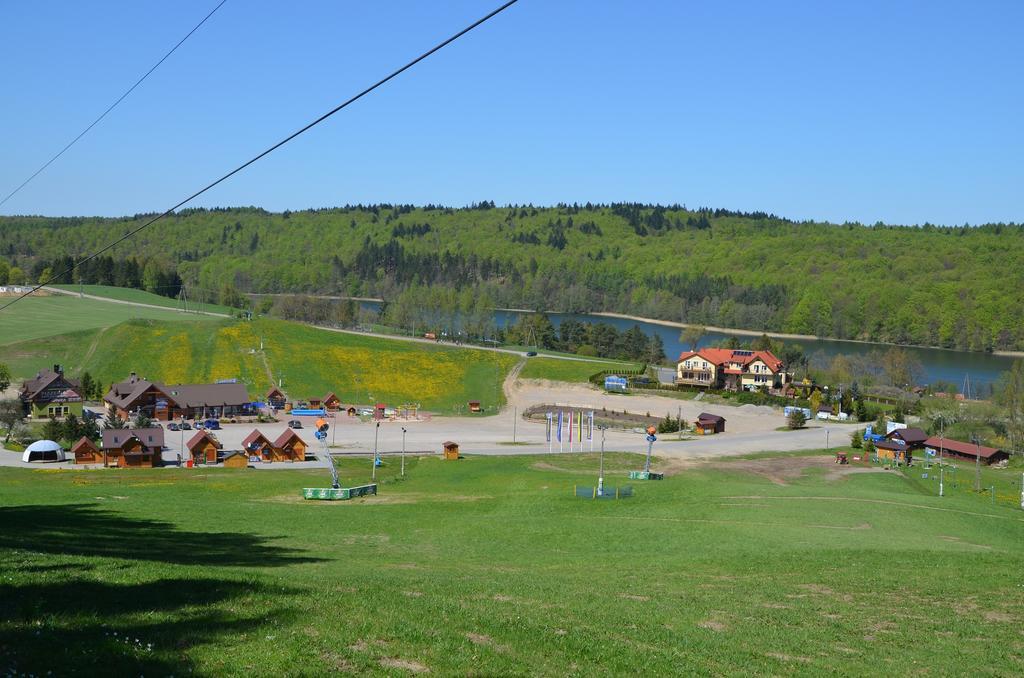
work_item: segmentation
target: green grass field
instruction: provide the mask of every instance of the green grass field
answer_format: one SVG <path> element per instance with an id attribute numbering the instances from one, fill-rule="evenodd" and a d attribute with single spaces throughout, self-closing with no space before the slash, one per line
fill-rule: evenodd
<path id="1" fill-rule="evenodd" d="M 86 294 L 117 300 L 161 306 L 178 310 L 182 310 L 182 303 L 179 299 L 167 297 L 141 290 L 104 285 L 75 285 L 57 284 L 50 287 L 76 292 L 82 291 Z M 235 315 L 239 310 L 218 304 L 194 301 L 188 301 L 188 309 L 230 315 Z"/>
<path id="2" fill-rule="evenodd" d="M 295 400 L 320 397 L 332 390 L 345 402 L 366 403 L 376 401 L 390 404 L 419 403 L 426 409 L 446 415 L 465 408 L 468 400 L 479 400 L 490 414 L 505 402 L 501 384 L 518 358 L 509 354 L 400 341 L 317 329 L 302 324 L 270 319 L 252 321 L 224 320 L 203 316 L 187 316 L 188 320 L 168 321 L 137 320 L 102 329 L 94 329 L 0 346 L 0 361 L 9 365 L 15 377 L 24 378 L 54 363 L 63 364 L 70 375 L 79 375 L 84 369 L 104 384 L 127 378 L 129 372 L 170 383 L 203 383 L 219 379 L 238 378 L 248 386 L 252 398 L 262 397 L 273 381 L 283 379 L 285 391 Z M 101 305 L 105 312 L 120 308 L 117 304 L 90 302 Z M 149 310 L 123 306 L 136 312 Z"/>
<path id="3" fill-rule="evenodd" d="M 153 309 L 59 295 L 47 296 L 33 296 L 23 299 L 0 314 L 0 345 L 60 335 L 76 331 L 110 327 L 131 319 L 210 321 L 211 317 L 183 313 L 170 310 Z"/>
<path id="4" fill-rule="evenodd" d="M 589 362 L 542 357 L 538 356 L 528 359 L 519 376 L 523 378 L 571 382 L 587 382 L 589 377 L 604 370 L 613 371 L 617 369 L 636 370 L 641 366 L 635 363 L 609 361 L 595 362 Z"/>
<path id="5" fill-rule="evenodd" d="M 302 502 L 300 487 L 327 485 L 327 471 L 60 471 L 0 469 L 0 560 L 0 670 L 21 674 L 194 675 L 325 675 L 341 671 L 493 675 L 725 674 L 795 675 L 1022 674 L 1024 643 L 1020 563 L 1024 561 L 1024 512 L 970 498 L 927 496 L 897 473 L 872 472 L 830 480 L 828 467 L 769 481 L 745 460 L 690 468 L 661 482 L 635 483 L 637 497 L 613 502 L 573 498 L 573 484 L 593 483 L 597 464 L 593 455 L 410 460 L 407 479 L 397 480 L 397 460 L 387 460 L 378 497 L 348 502 Z M 640 458 L 607 455 L 608 482 L 619 485 Z M 367 481 L 369 460 L 345 460 L 340 469 L 346 484 Z"/>

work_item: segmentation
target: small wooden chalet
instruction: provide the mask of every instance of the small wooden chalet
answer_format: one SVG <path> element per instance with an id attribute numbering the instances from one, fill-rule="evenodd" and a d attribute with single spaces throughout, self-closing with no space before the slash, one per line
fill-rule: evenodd
<path id="1" fill-rule="evenodd" d="M 74 460 L 76 464 L 103 464 L 103 454 L 99 447 L 91 440 L 86 437 L 82 437 L 71 447 L 71 452 L 74 456 Z"/>
<path id="2" fill-rule="evenodd" d="M 273 443 L 273 454 L 276 456 L 275 461 L 304 461 L 308 445 L 301 439 L 295 431 L 291 429 L 286 429 Z"/>
<path id="3" fill-rule="evenodd" d="M 188 441 L 186 446 L 191 456 L 193 463 L 216 464 L 218 459 L 218 452 L 222 446 L 216 436 L 208 431 L 200 430 Z"/>
<path id="4" fill-rule="evenodd" d="M 341 402 L 334 392 L 329 392 L 322 398 L 321 405 L 325 410 L 335 412 L 341 408 Z"/>
<path id="5" fill-rule="evenodd" d="M 273 442 L 257 429 L 254 429 L 243 441 L 242 446 L 245 453 L 251 457 L 256 457 L 263 461 L 269 462 L 274 461 L 273 446 Z"/>
<path id="6" fill-rule="evenodd" d="M 458 443 L 451 441 L 446 441 L 442 443 L 443 449 L 443 460 L 459 460 L 459 447 Z"/>
<path id="7" fill-rule="evenodd" d="M 161 465 L 161 455 L 164 443 L 164 430 L 160 428 L 147 428 L 145 429 L 104 429 L 102 437 L 102 451 L 105 457 L 107 466 L 120 467 L 152 467 Z"/>
<path id="8" fill-rule="evenodd" d="M 287 398 L 281 389 L 277 387 L 272 387 L 265 396 L 265 398 L 270 408 L 276 410 L 280 410 L 284 409 L 287 403 Z"/>
<path id="9" fill-rule="evenodd" d="M 954 458 L 974 462 L 979 458 L 982 464 L 989 464 L 1008 459 L 1009 453 L 999 449 L 975 444 L 971 442 L 964 442 L 932 436 L 925 441 L 925 447 L 935 450 L 936 457 L 940 455 L 946 458 Z"/>
<path id="10" fill-rule="evenodd" d="M 928 436 L 921 428 L 909 428 L 894 429 L 884 439 L 874 443 L 876 448 L 879 459 L 892 460 L 909 464 L 913 461 L 914 452 L 924 449 Z"/>
<path id="11" fill-rule="evenodd" d="M 695 431 L 699 434 L 706 435 L 725 432 L 725 418 L 718 415 L 707 413 L 702 413 L 697 416 Z"/>
<path id="12" fill-rule="evenodd" d="M 70 414 L 80 418 L 83 414 L 83 399 L 79 382 L 65 377 L 62 365 L 53 365 L 53 370 L 43 370 L 37 373 L 36 377 L 24 382 L 19 395 L 26 413 L 32 418 L 45 418 L 62 419 Z"/>

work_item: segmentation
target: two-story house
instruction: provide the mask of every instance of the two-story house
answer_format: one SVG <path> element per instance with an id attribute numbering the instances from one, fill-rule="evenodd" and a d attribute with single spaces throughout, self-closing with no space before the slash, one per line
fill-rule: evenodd
<path id="1" fill-rule="evenodd" d="M 791 380 L 782 361 L 769 351 L 760 351 L 718 348 L 705 348 L 682 353 L 677 362 L 675 384 L 732 390 L 754 390 L 765 387 L 771 390 L 780 389 Z"/>
<path id="2" fill-rule="evenodd" d="M 54 365 L 53 370 L 43 370 L 37 373 L 36 378 L 25 381 L 20 392 L 20 398 L 27 413 L 34 418 L 48 418 L 61 419 L 71 414 L 83 417 L 83 399 L 79 382 L 65 377 L 62 365 Z"/>

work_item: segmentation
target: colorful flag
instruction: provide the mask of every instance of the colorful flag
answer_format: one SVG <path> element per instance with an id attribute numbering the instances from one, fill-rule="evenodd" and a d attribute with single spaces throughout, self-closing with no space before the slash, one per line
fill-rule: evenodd
<path id="1" fill-rule="evenodd" d="M 568 417 L 568 439 L 570 447 L 573 442 L 574 438 L 574 412 L 570 410 Z M 570 450 L 571 452 L 571 446 Z"/>
<path id="2" fill-rule="evenodd" d="M 546 416 L 546 442 L 551 442 L 552 427 L 553 413 L 548 412 Z"/>
<path id="3" fill-rule="evenodd" d="M 562 435 L 563 417 L 564 413 L 560 411 L 558 414 L 558 417 L 556 433 L 556 440 L 561 443 L 562 440 Z"/>
<path id="4" fill-rule="evenodd" d="M 583 438 L 583 424 L 584 416 L 582 410 L 578 414 L 578 420 L 577 424 L 578 428 L 577 434 L 577 438 L 582 444 Z"/>
<path id="5" fill-rule="evenodd" d="M 587 440 L 593 440 L 594 418 L 594 411 L 590 411 L 588 419 Z"/>

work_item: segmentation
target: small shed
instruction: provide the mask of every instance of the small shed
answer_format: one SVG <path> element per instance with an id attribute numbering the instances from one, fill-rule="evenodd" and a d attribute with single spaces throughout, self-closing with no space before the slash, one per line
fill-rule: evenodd
<path id="1" fill-rule="evenodd" d="M 245 452 L 239 451 L 234 451 L 226 454 L 223 459 L 223 466 L 226 468 L 247 468 L 249 464 L 248 456 Z"/>
<path id="2" fill-rule="evenodd" d="M 277 410 L 284 409 L 287 402 L 287 399 L 282 390 L 277 387 L 272 387 L 267 393 L 265 397 L 270 408 Z"/>
<path id="3" fill-rule="evenodd" d="M 323 409 L 334 412 L 340 409 L 341 403 L 339 399 L 334 392 L 328 392 L 321 401 Z"/>
<path id="4" fill-rule="evenodd" d="M 478 413 L 482 411 L 481 405 L 479 401 L 469 401 L 468 404 L 469 411 L 473 413 Z"/>
<path id="5" fill-rule="evenodd" d="M 703 435 L 707 435 L 724 432 L 726 419 L 720 416 L 708 413 L 702 413 L 698 415 L 696 423 L 696 433 Z"/>
<path id="6" fill-rule="evenodd" d="M 386 404 L 382 403 L 377 403 L 374 408 L 373 419 L 376 420 L 383 420 L 385 417 Z"/>
<path id="7" fill-rule="evenodd" d="M 93 441 L 86 437 L 82 437 L 72 446 L 71 450 L 76 464 L 99 464 L 103 463 L 103 453 Z"/>
<path id="8" fill-rule="evenodd" d="M 243 441 L 242 446 L 246 453 L 251 456 L 256 457 L 262 461 L 270 462 L 274 460 L 273 444 L 270 439 L 257 429 L 254 429 Z"/>
<path id="9" fill-rule="evenodd" d="M 354 417 L 357 415 L 357 411 L 355 407 L 353 406 L 349 406 L 346 411 L 348 417 Z"/>
<path id="10" fill-rule="evenodd" d="M 210 432 L 203 430 L 197 432 L 187 443 L 186 447 L 191 456 L 193 463 L 217 464 L 218 451 L 222 446 L 218 439 Z"/>
<path id="11" fill-rule="evenodd" d="M 443 456 L 444 460 L 459 460 L 459 447 L 458 443 L 451 441 L 446 441 L 442 443 L 443 449 Z"/>
<path id="12" fill-rule="evenodd" d="M 273 449 L 274 461 L 285 461 L 289 462 L 300 461 L 304 461 L 308 445 L 305 441 L 301 439 L 295 431 L 291 429 L 286 429 L 273 443 Z"/>

